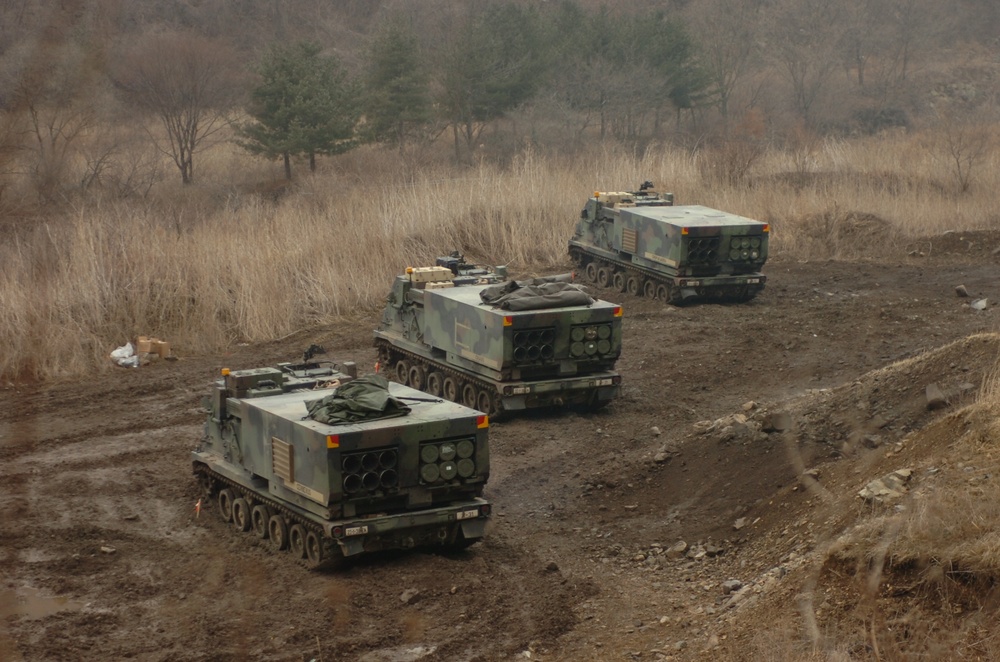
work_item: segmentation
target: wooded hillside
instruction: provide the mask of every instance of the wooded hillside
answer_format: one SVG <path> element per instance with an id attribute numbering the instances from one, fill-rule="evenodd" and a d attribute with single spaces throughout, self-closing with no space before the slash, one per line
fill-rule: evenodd
<path id="1" fill-rule="evenodd" d="M 167 176 L 189 183 L 205 173 L 199 155 L 242 134 L 251 152 L 286 162 L 286 177 L 299 159 L 315 168 L 317 156 L 342 153 L 366 143 L 403 147 L 450 146 L 438 156 L 462 163 L 508 159 L 526 147 L 569 153 L 595 141 L 612 140 L 642 149 L 655 140 L 687 147 L 729 144 L 733 169 L 762 145 L 781 145 L 828 135 L 864 135 L 897 128 L 966 127 L 973 133 L 996 119 L 1000 72 L 1000 5 L 984 0 L 941 4 L 935 0 L 695 0 L 617 2 L 613 9 L 591 1 L 487 2 L 350 0 L 341 2 L 207 0 L 203 1 L 23 0 L 0 6 L 0 209 L 22 209 L 26 197 L 42 203 L 64 202 L 82 191 L 98 191 L 118 198 L 142 196 Z M 298 58 L 301 70 L 334 67 L 325 82 L 302 82 L 288 69 L 274 71 L 275 59 L 307 45 L 315 61 Z M 265 105 L 260 94 L 270 65 L 272 79 L 289 82 L 283 98 L 296 94 L 300 107 Z"/>

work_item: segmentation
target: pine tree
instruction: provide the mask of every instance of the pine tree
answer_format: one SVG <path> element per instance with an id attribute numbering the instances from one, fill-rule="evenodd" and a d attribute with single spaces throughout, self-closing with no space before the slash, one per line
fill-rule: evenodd
<path id="1" fill-rule="evenodd" d="M 258 68 L 260 82 L 252 92 L 249 113 L 255 121 L 240 127 L 241 145 L 250 152 L 270 158 L 283 158 L 286 178 L 291 178 L 291 156 L 308 156 L 311 170 L 315 170 L 315 155 L 331 155 L 346 152 L 357 144 L 355 132 L 360 114 L 360 95 L 357 85 L 350 81 L 335 58 L 321 55 L 319 45 L 301 41 L 290 46 L 277 45 L 265 55 Z"/>
<path id="2" fill-rule="evenodd" d="M 377 36 L 371 48 L 366 94 L 366 126 L 369 139 L 379 142 L 385 142 L 403 147 L 406 139 L 430 121 L 431 109 L 428 94 L 428 77 L 420 59 L 417 38 L 407 26 L 397 20 L 388 24 Z"/>
<path id="3" fill-rule="evenodd" d="M 440 108 L 444 117 L 452 126 L 457 157 L 459 153 L 459 137 L 463 138 L 469 152 L 487 123 L 503 117 L 505 113 L 530 100 L 538 89 L 547 62 L 545 45 L 542 41 L 541 21 L 537 12 L 511 4 L 491 5 L 456 35 L 443 54 Z"/>

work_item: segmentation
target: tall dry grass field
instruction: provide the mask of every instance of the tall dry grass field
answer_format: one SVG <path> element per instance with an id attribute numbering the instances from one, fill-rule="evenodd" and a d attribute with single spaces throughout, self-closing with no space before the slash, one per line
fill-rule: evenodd
<path id="1" fill-rule="evenodd" d="M 0 373 L 7 378 L 41 378 L 82 373 L 107 364 L 108 351 L 141 334 L 164 337 L 183 353 L 214 352 L 234 342 L 271 340 L 304 328 L 377 310 L 393 276 L 407 266 L 431 263 L 436 256 L 458 248 L 476 260 L 510 265 L 513 275 L 566 268 L 566 243 L 584 201 L 592 191 L 631 188 L 648 179 L 676 193 L 680 203 L 700 203 L 772 223 L 772 256 L 794 259 L 877 257 L 887 243 L 900 246 L 951 229 L 991 228 L 1000 224 L 993 193 L 1000 188 L 999 156 L 991 151 L 976 165 L 970 190 L 960 193 L 953 170 L 934 136 L 908 134 L 854 141 L 818 141 L 795 149 L 761 151 L 738 180 L 716 176 L 725 168 L 726 152 L 655 146 L 639 156 L 609 144 L 573 157 L 552 157 L 526 151 L 505 168 L 485 163 L 473 168 L 455 168 L 435 159 L 372 149 L 353 151 L 314 176 L 301 168 L 293 186 L 273 182 L 279 167 L 263 164 L 224 146 L 206 154 L 199 163 L 200 184 L 187 187 L 161 182 L 148 197 L 137 201 L 78 200 L 73 210 L 8 239 L 0 247 Z"/>

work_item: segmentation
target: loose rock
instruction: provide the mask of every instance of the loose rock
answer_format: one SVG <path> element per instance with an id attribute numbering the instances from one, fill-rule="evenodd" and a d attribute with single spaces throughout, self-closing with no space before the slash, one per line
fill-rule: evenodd
<path id="1" fill-rule="evenodd" d="M 780 432 L 790 429 L 792 425 L 791 416 L 786 412 L 768 412 L 764 417 L 761 424 L 761 429 L 765 432 Z"/>
<path id="2" fill-rule="evenodd" d="M 688 544 L 684 541 L 679 541 L 667 549 L 665 553 L 669 557 L 674 558 L 678 558 L 684 555 L 688 549 Z"/>
<path id="3" fill-rule="evenodd" d="M 743 584 L 740 580 L 732 579 L 723 582 L 722 586 L 724 594 L 728 595 L 742 588 Z"/>
<path id="4" fill-rule="evenodd" d="M 907 485 L 913 471 L 909 469 L 900 469 L 870 482 L 858 492 L 858 496 L 869 502 L 883 503 L 902 497 L 907 491 Z"/>
<path id="5" fill-rule="evenodd" d="M 926 386 L 925 393 L 927 408 L 931 410 L 939 409 L 948 406 L 948 401 L 943 392 L 935 382 Z"/>

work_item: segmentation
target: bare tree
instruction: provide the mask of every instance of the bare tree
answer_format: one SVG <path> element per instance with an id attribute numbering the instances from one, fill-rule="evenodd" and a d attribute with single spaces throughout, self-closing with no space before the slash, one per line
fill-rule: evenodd
<path id="1" fill-rule="evenodd" d="M 27 178 L 42 202 L 51 202 L 61 199 L 72 173 L 72 165 L 80 138 L 98 125 L 98 99 L 103 88 L 101 74 L 84 55 L 84 47 L 68 37 L 66 26 L 50 25 L 44 46 L 26 38 L 7 50 L 0 64 L 0 83 L 4 144 L 2 149 L 3 173 Z"/>
<path id="2" fill-rule="evenodd" d="M 941 3 L 936 0 L 881 0 L 884 5 L 884 24 L 887 30 L 886 39 L 887 61 L 891 66 L 895 79 L 901 83 L 911 76 L 914 66 L 919 60 L 921 54 L 937 51 L 942 41 L 950 45 L 954 40 L 963 38 L 963 33 L 968 30 L 969 24 L 962 25 L 955 8 L 948 3 Z"/>
<path id="3" fill-rule="evenodd" d="M 758 48 L 761 29 L 761 14 L 762 0 L 705 0 L 701 4 L 692 7 L 692 21 L 697 35 L 703 45 L 703 62 L 715 88 L 716 105 L 728 131 L 733 94 L 759 60 Z"/>
<path id="4" fill-rule="evenodd" d="M 884 18 L 880 10 L 884 2 L 880 0 L 845 0 L 844 22 L 840 45 L 845 66 L 855 80 L 858 88 L 864 89 L 866 85 L 866 73 L 869 60 L 876 55 L 885 41 L 885 25 L 878 20 Z"/>
<path id="5" fill-rule="evenodd" d="M 958 191 L 963 194 L 969 191 L 979 170 L 988 159 L 996 147 L 992 123 L 984 117 L 983 108 L 964 112 L 944 111 L 938 113 L 938 122 L 940 129 L 935 133 L 930 145 L 932 156 L 950 170 Z"/>
<path id="6" fill-rule="evenodd" d="M 172 158 L 179 171 L 184 185 L 194 182 L 194 156 L 225 138 L 222 132 L 229 124 L 230 111 L 236 106 L 241 91 L 235 50 L 223 43 L 187 33 L 169 33 L 148 38 L 142 46 L 131 50 L 123 60 L 124 64 L 116 75 L 116 81 L 132 104 L 156 116 L 165 132 L 165 139 L 150 131 L 158 149 Z"/>
<path id="7" fill-rule="evenodd" d="M 807 125 L 812 123 L 814 107 L 824 91 L 831 75 L 838 65 L 835 46 L 840 41 L 839 34 L 843 22 L 842 5 L 824 0 L 778 0 L 770 9 L 769 51 L 773 54 L 778 68 L 792 88 L 793 103 L 798 114 Z"/>

